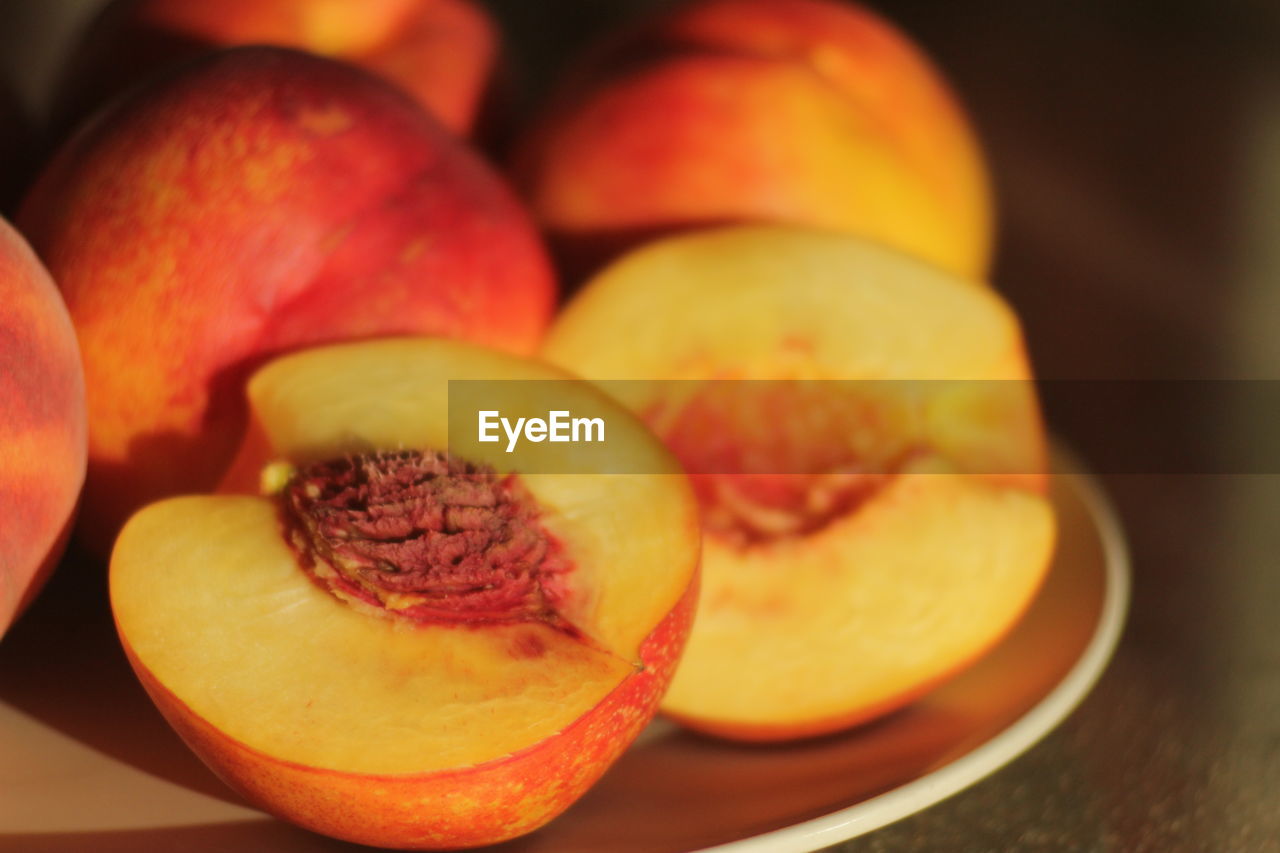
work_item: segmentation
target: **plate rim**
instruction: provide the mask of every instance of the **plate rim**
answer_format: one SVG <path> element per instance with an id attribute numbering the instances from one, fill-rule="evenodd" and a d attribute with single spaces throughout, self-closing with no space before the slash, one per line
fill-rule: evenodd
<path id="1" fill-rule="evenodd" d="M 756 835 L 697 849 L 691 853 L 808 853 L 879 829 L 936 804 L 973 785 L 1018 758 L 1055 730 L 1080 704 L 1103 674 L 1121 638 L 1129 607 L 1131 591 L 1131 556 L 1120 520 L 1113 503 L 1095 476 L 1084 469 L 1074 455 L 1057 447 L 1054 456 L 1066 458 L 1068 470 L 1054 473 L 1067 479 L 1089 511 L 1097 529 L 1104 561 L 1104 588 L 1097 623 L 1087 645 L 1065 676 L 1043 697 L 1008 726 L 972 750 L 921 777 L 866 800 L 824 815 Z"/>

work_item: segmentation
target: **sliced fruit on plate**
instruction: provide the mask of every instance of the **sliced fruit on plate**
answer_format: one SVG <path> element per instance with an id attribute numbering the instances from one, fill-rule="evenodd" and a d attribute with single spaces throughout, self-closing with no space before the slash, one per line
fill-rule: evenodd
<path id="1" fill-rule="evenodd" d="M 688 649 L 662 707 L 694 728 L 736 738 L 766 740 L 820 734 L 862 722 L 905 704 L 980 656 L 1011 628 L 1041 583 L 1053 548 L 1056 524 L 1045 491 L 1045 441 L 1017 320 L 998 295 L 890 250 L 847 236 L 792 228 L 740 226 L 671 238 L 636 251 L 602 273 L 567 307 L 546 341 L 544 355 L 592 380 L 647 380 L 602 385 L 651 424 L 691 472 L 704 510 L 703 590 Z"/>
<path id="2" fill-rule="evenodd" d="M 493 379 L 497 409 L 528 380 L 563 380 L 565 375 L 541 364 L 442 339 L 400 339 L 329 347 L 285 357 L 258 371 L 250 385 L 252 424 L 235 471 L 263 470 L 271 496 L 234 494 L 173 498 L 144 508 L 126 525 L 111 559 L 111 600 L 120 635 L 135 670 L 167 719 L 214 771 L 246 797 L 277 815 L 330 836 L 381 846 L 432 848 L 489 844 L 533 830 L 566 808 L 607 768 L 652 717 L 687 635 L 696 594 L 699 537 L 696 500 L 677 464 L 639 422 L 584 382 L 564 383 L 569 400 L 609 412 L 609 428 L 654 474 L 523 474 L 509 469 L 500 444 L 484 459 L 449 456 L 448 379 Z"/>

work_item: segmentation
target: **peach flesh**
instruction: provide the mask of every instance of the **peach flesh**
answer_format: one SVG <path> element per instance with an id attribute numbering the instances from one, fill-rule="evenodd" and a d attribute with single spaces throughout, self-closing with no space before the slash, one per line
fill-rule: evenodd
<path id="1" fill-rule="evenodd" d="M 1044 440 L 1016 317 L 996 294 L 909 257 L 849 236 L 775 225 L 708 230 L 655 242 L 624 257 L 595 278 L 562 312 L 543 349 L 547 358 L 600 381 L 651 426 L 692 469 L 707 472 L 702 491 L 709 535 L 703 537 L 703 590 L 691 640 L 662 708 L 692 728 L 743 740 L 778 740 L 833 732 L 899 708 L 980 656 L 1014 624 L 1038 587 L 1052 552 L 1056 525 L 1044 492 Z M 855 382 L 850 400 L 798 414 L 821 398 L 806 391 L 832 380 Z M 707 386 L 704 395 L 680 395 L 678 386 L 723 378 L 758 380 L 767 393 L 743 393 L 749 382 Z M 638 325 L 636 316 L 660 318 Z"/>
<path id="2" fill-rule="evenodd" d="M 907 705 L 977 660 L 1012 628 L 1038 589 L 1052 550 L 1055 523 L 1043 497 L 1017 489 L 984 486 L 970 477 L 944 473 L 907 473 L 892 480 L 856 512 L 842 516 L 814 535 L 775 540 L 743 550 L 711 539 L 704 546 L 707 610 L 699 612 L 696 632 L 663 706 L 665 712 L 692 728 L 739 740 L 774 741 L 825 734 L 870 721 Z"/>
<path id="3" fill-rule="evenodd" d="M 600 701 L 632 666 L 625 651 L 601 650 L 540 622 L 473 625 L 383 618 L 343 601 L 310 580 L 282 533 L 276 501 L 254 496 L 176 497 L 150 506 L 130 520 L 113 557 L 112 602 L 122 636 L 142 668 L 215 729 L 267 757 L 335 773 L 386 775 L 441 772 L 499 759 L 557 732 Z"/>
<path id="4" fill-rule="evenodd" d="M 426 620 L 388 618 L 384 608 L 354 606 L 311 578 L 287 535 L 278 495 L 293 486 L 309 492 L 317 473 L 368 455 L 375 469 L 389 475 L 388 456 L 439 471 L 432 448 L 448 445 L 448 379 L 569 380 L 567 374 L 533 362 L 454 341 L 404 338 L 322 347 L 277 359 L 260 370 L 248 385 L 253 421 L 230 481 L 248 483 L 237 471 L 262 472 L 263 489 L 277 497 L 225 493 L 160 501 L 135 514 L 119 537 L 111 564 L 111 601 L 122 642 L 143 685 L 174 728 L 220 777 L 261 807 L 311 830 L 371 845 L 432 849 L 490 844 L 533 830 L 564 810 L 597 779 L 653 716 L 687 636 L 697 595 L 697 507 L 677 464 L 638 422 L 586 383 L 568 382 L 571 408 L 603 407 L 617 436 L 635 443 L 655 475 L 512 474 L 500 450 L 443 466 L 498 471 L 465 484 L 482 486 L 463 502 L 488 503 L 499 486 L 532 512 L 561 568 L 541 584 L 571 632 L 543 618 L 486 613 L 481 620 L 459 621 L 458 610 Z M 400 516 L 393 486 L 385 514 Z M 501 382 L 517 399 L 526 382 Z M 483 586 L 501 586 L 482 568 Z"/>
<path id="5" fill-rule="evenodd" d="M 814 533 L 868 501 L 915 458 L 929 454 L 930 449 L 909 439 L 905 406 L 866 384 L 842 389 L 839 383 L 717 382 L 703 388 L 678 404 L 657 404 L 645 415 L 648 423 L 686 467 L 702 505 L 704 530 L 739 545 L 759 544 L 781 536 L 801 536 Z"/>

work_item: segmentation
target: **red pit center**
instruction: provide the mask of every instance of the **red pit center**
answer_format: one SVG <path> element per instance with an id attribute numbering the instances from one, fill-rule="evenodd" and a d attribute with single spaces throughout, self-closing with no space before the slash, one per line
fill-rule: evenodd
<path id="1" fill-rule="evenodd" d="M 704 530 L 740 549 L 812 534 L 859 509 L 894 479 L 921 450 L 912 438 L 911 415 L 905 401 L 895 396 L 892 388 L 834 382 L 720 380 L 709 382 L 680 404 L 663 403 L 650 409 L 647 419 L 690 474 L 703 510 Z"/>
<path id="2" fill-rule="evenodd" d="M 315 464 L 297 471 L 281 492 L 285 534 L 309 577 L 340 599 L 377 614 L 424 623 L 510 623 L 528 621 L 558 622 L 556 580 L 570 569 L 556 540 L 540 525 L 537 504 L 513 476 L 499 477 L 493 470 L 440 453 L 406 450 L 355 455 Z"/>

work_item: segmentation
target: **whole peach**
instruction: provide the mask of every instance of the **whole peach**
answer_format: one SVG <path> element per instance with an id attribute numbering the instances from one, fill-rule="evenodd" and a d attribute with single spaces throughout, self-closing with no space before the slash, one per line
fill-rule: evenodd
<path id="1" fill-rule="evenodd" d="M 520 353 L 536 347 L 552 312 L 555 288 L 546 255 L 527 215 L 493 171 L 402 93 L 371 74 L 338 62 L 283 49 L 248 46 L 214 54 L 118 103 L 61 150 L 24 202 L 19 221 L 63 290 L 85 356 L 90 432 L 89 469 L 83 518 L 86 542 L 101 552 L 130 511 L 164 494 L 206 490 L 218 480 L 242 432 L 245 415 L 241 383 L 251 369 L 273 354 L 328 341 L 413 333 L 465 338 Z"/>
<path id="2" fill-rule="evenodd" d="M 37 591 L 59 558 L 85 474 L 86 456 L 85 394 L 78 347 L 67 312 L 50 277 L 25 241 L 6 223 L 0 219 L 0 514 L 5 520 L 0 526 L 0 635 L 8 627 Z"/>
<path id="3" fill-rule="evenodd" d="M 520 146 L 515 166 L 519 182 L 575 272 L 587 271 L 643 238 L 691 226 L 743 222 L 792 223 L 854 233 L 908 251 L 967 278 L 985 279 L 992 243 L 992 215 L 987 176 L 978 145 L 953 94 L 928 60 L 898 29 L 859 6 L 827 0 L 703 0 L 680 6 L 641 29 L 601 44 L 572 74 L 547 113 Z"/>
<path id="4" fill-rule="evenodd" d="M 63 126 L 153 73 L 212 49 L 260 43 L 297 49 L 351 62 L 386 77 L 411 94 L 451 130 L 466 135 L 477 117 L 497 59 L 497 33 L 488 15 L 469 0 L 219 0 L 114 0 L 92 24 L 64 72 L 56 109 Z"/>

